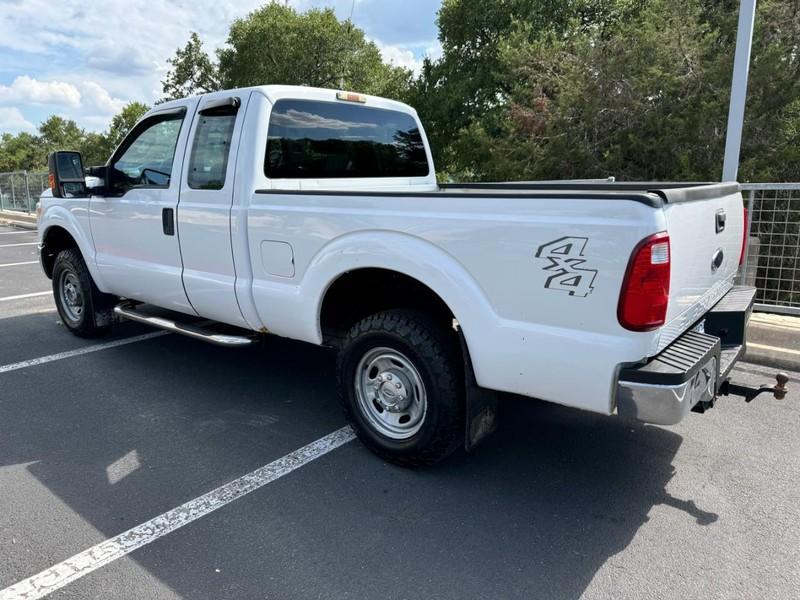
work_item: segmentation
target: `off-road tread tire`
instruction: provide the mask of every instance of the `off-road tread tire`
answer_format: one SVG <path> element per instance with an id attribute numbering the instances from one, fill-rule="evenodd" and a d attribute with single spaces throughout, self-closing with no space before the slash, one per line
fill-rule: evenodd
<path id="1" fill-rule="evenodd" d="M 340 401 L 346 417 L 362 443 L 384 460 L 405 467 L 431 466 L 441 461 L 464 445 L 465 409 L 463 363 L 457 335 L 425 313 L 412 310 L 398 309 L 380 312 L 367 317 L 356 323 L 346 334 L 337 361 L 337 382 Z M 421 430 L 405 444 L 382 437 L 360 421 L 352 378 L 355 374 L 348 365 L 356 365 L 367 349 L 378 345 L 395 346 L 410 358 L 425 379 L 428 402 L 428 414 Z M 368 340 L 377 340 L 371 346 Z"/>
<path id="2" fill-rule="evenodd" d="M 114 296 L 100 292 L 92 279 L 91 275 L 79 250 L 74 248 L 70 248 L 61 251 L 57 256 L 54 262 L 52 281 L 54 298 L 59 315 L 63 324 L 70 332 L 79 337 L 86 338 L 95 338 L 107 335 L 111 329 L 111 325 L 97 325 L 100 313 L 111 309 L 116 301 Z M 59 300 L 58 284 L 60 271 L 65 268 L 70 268 L 78 277 L 86 303 L 80 323 L 76 326 L 71 324 L 62 312 Z"/>

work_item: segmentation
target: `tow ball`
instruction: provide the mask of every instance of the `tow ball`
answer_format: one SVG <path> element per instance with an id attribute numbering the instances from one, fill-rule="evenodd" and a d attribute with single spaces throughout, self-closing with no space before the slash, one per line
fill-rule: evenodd
<path id="1" fill-rule="evenodd" d="M 722 395 L 735 395 L 744 397 L 746 404 L 752 401 L 762 393 L 772 393 L 774 397 L 779 400 L 783 400 L 786 396 L 787 392 L 787 384 L 789 379 L 786 373 L 780 372 L 775 375 L 776 385 L 772 386 L 768 385 L 763 385 L 757 388 L 735 384 L 727 380 L 721 385 L 719 393 Z"/>

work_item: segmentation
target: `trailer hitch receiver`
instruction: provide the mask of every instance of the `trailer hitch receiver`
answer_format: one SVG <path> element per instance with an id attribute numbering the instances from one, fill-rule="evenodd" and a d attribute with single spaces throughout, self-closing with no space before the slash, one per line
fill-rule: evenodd
<path id="1" fill-rule="evenodd" d="M 772 393 L 774 397 L 779 400 L 783 400 L 786 396 L 787 392 L 787 386 L 789 379 L 786 373 L 780 372 L 775 375 L 776 382 L 775 386 L 763 385 L 758 388 L 740 385 L 732 383 L 727 379 L 720 388 L 720 394 L 725 395 L 735 395 L 744 397 L 746 403 L 749 403 L 762 393 Z"/>

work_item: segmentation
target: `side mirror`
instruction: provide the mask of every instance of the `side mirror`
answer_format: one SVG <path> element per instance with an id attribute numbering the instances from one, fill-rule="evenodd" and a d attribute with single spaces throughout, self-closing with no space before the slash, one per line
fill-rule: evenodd
<path id="1" fill-rule="evenodd" d="M 48 157 L 49 183 L 54 197 L 60 198 L 69 197 L 81 197 L 86 195 L 86 187 L 84 171 L 81 154 L 77 152 L 67 151 L 55 151 Z"/>

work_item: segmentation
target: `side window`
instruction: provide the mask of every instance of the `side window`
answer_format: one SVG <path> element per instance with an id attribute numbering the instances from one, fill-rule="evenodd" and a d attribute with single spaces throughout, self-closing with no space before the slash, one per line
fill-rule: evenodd
<path id="1" fill-rule="evenodd" d="M 219 190 L 224 187 L 230 149 L 237 113 L 235 109 L 228 109 L 224 111 L 212 111 L 200 114 L 191 154 L 187 181 L 189 186 L 194 189 Z"/>
<path id="2" fill-rule="evenodd" d="M 407 113 L 341 102 L 326 102 L 303 100 L 279 100 L 273 107 L 269 125 L 264 172 L 270 178 L 305 178 L 310 179 L 333 178 L 417 177 L 429 175 L 429 167 L 422 137 L 415 119 Z"/>
<path id="3" fill-rule="evenodd" d="M 183 113 L 154 117 L 140 125 L 133 133 L 130 139 L 124 142 L 120 154 L 116 156 L 111 166 L 111 177 L 113 190 L 118 196 L 135 187 L 148 187 L 165 188 L 169 187 L 177 141 L 183 120 Z"/>

